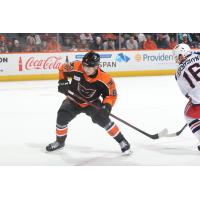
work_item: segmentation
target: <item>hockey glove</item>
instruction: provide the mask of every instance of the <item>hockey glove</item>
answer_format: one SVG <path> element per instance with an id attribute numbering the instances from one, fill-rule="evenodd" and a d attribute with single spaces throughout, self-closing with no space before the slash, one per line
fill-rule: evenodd
<path id="1" fill-rule="evenodd" d="M 185 96 L 186 98 L 190 98 L 190 95 L 189 97 L 188 92 Z"/>
<path id="2" fill-rule="evenodd" d="M 104 103 L 98 113 L 99 117 L 106 118 L 108 118 L 111 111 L 112 107 L 110 104 L 106 103 L 105 105 Z"/>
<path id="3" fill-rule="evenodd" d="M 65 94 L 69 93 L 68 92 L 69 86 L 69 81 L 67 80 L 59 80 L 58 83 L 58 92 Z"/>

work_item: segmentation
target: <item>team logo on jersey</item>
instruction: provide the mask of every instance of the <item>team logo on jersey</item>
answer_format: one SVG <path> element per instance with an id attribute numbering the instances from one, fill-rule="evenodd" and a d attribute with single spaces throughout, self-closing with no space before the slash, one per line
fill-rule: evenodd
<path id="1" fill-rule="evenodd" d="M 74 80 L 79 81 L 80 81 L 81 78 L 77 76 L 74 76 Z"/>
<path id="2" fill-rule="evenodd" d="M 92 89 L 88 89 L 83 86 L 79 83 L 78 84 L 78 90 L 81 95 L 86 98 L 90 98 L 93 97 L 96 91 L 97 90 Z"/>

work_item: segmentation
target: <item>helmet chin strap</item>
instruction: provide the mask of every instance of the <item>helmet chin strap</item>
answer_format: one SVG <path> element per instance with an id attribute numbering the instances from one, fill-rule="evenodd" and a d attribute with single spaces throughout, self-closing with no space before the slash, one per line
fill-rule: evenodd
<path id="1" fill-rule="evenodd" d="M 98 68 L 94 71 L 95 72 L 90 75 L 89 76 L 89 77 L 94 78 L 96 77 L 98 72 Z"/>

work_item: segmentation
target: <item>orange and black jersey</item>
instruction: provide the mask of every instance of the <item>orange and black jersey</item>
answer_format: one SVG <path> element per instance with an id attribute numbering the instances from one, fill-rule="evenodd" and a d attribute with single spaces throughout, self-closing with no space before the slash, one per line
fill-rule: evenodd
<path id="1" fill-rule="evenodd" d="M 90 102 L 93 102 L 101 97 L 103 98 L 102 104 L 103 103 L 107 103 L 113 106 L 116 100 L 117 96 L 117 94 L 115 84 L 112 78 L 108 74 L 104 72 L 99 68 L 97 70 L 96 74 L 91 76 L 89 76 L 85 73 L 81 62 L 79 61 L 75 61 L 75 62 L 68 64 L 63 64 L 59 69 L 59 80 L 67 80 L 69 76 L 70 77 L 72 78 L 71 84 L 69 86 L 69 90 L 85 99 Z M 77 102 L 81 107 L 85 107 L 89 105 L 87 104 L 73 96 L 69 93 L 68 96 L 73 100 Z"/>

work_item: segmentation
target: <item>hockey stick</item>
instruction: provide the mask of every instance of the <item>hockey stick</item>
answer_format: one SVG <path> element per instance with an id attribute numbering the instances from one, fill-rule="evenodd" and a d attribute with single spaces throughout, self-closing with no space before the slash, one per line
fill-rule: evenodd
<path id="1" fill-rule="evenodd" d="M 152 139 L 159 139 L 161 137 L 167 137 L 168 130 L 167 129 L 163 129 L 163 130 L 156 134 L 152 135 L 134 126 L 122 119 L 118 117 L 113 114 L 110 113 L 110 116 L 125 124 L 130 127 L 136 130 L 146 136 Z M 81 100 L 93 107 L 97 109 L 98 110 L 102 109 L 101 108 L 90 102 L 80 96 L 69 90 L 68 93 L 73 96 L 79 99 L 80 100 Z"/>
<path id="2" fill-rule="evenodd" d="M 185 124 L 180 130 L 174 133 L 169 134 L 165 134 L 162 136 L 162 135 L 161 133 L 160 137 L 174 137 L 179 136 L 187 126 L 187 124 Z"/>

